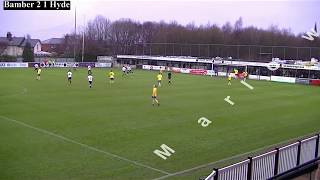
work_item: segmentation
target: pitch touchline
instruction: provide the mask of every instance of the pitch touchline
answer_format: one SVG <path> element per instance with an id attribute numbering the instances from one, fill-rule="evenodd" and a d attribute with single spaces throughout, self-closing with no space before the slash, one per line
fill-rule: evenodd
<path id="1" fill-rule="evenodd" d="M 226 161 L 237 158 L 244 156 L 248 154 L 249 154 L 260 151 L 271 147 L 280 145 L 288 142 L 291 141 L 295 140 L 300 139 L 307 136 L 313 135 L 319 132 L 320 131 L 315 131 L 317 132 L 309 133 L 311 134 L 301 136 L 287 140 L 274 144 L 266 146 L 261 148 L 255 149 L 255 150 L 240 154 L 235 155 L 227 158 L 205 164 L 201 165 L 188 169 L 187 169 L 180 171 L 176 172 L 163 176 L 153 179 L 154 180 L 160 180 L 168 178 L 174 176 L 182 174 L 196 170 L 209 166 Z"/>
<path id="2" fill-rule="evenodd" d="M 137 166 L 143 167 L 149 169 L 159 172 L 164 173 L 162 174 L 170 175 L 171 173 L 143 164 L 136 161 L 131 160 L 120 156 L 106 151 L 101 150 L 91 146 L 76 141 L 68 138 L 51 132 L 44 129 L 41 129 L 30 125 L 17 120 L 11 119 L 7 117 L 3 116 L 0 116 L 0 118 L 23 126 L 51 136 L 58 138 L 70 143 L 76 144 L 89 149 L 93 151 L 101 153 L 118 159 L 131 163 Z"/>

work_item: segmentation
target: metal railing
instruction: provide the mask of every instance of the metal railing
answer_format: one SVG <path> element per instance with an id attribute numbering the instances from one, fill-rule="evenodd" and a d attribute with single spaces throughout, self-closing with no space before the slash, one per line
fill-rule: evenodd
<path id="1" fill-rule="evenodd" d="M 312 161 L 320 157 L 320 137 L 318 133 L 317 135 L 298 141 L 283 147 L 278 148 L 257 156 L 251 157 L 243 161 L 218 169 L 214 169 L 210 175 L 205 178 L 205 180 L 263 180 L 271 178 L 277 175 L 282 174 L 295 168 L 301 165 Z"/>

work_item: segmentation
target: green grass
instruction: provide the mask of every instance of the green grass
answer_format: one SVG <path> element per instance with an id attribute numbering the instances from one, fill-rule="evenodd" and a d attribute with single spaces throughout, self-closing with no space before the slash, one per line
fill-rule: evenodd
<path id="1" fill-rule="evenodd" d="M 173 74 L 173 86 L 168 86 L 165 80 L 158 91 L 161 107 L 155 107 L 151 106 L 151 96 L 152 86 L 156 79 L 156 72 L 146 71 L 137 71 L 128 77 L 122 77 L 120 72 L 116 70 L 116 80 L 115 84 L 110 85 L 106 78 L 107 70 L 94 69 L 94 82 L 92 90 L 88 88 L 85 68 L 73 73 L 73 84 L 69 87 L 66 81 L 66 69 L 43 69 L 41 81 L 36 81 L 34 69 L 0 69 L 0 179 L 125 179 L 155 179 L 166 174 L 98 152 L 91 149 L 36 130 L 13 121 L 18 121 L 72 140 L 143 164 L 161 170 L 173 173 L 247 152 L 319 131 L 320 123 L 319 117 L 320 87 L 260 81 L 246 81 L 256 89 L 252 90 L 247 88 L 237 80 L 232 80 L 232 85 L 228 86 L 225 78 L 216 78 L 178 74 Z M 166 179 L 197 179 L 211 173 L 211 166 Z M 165 144 L 177 151 L 165 160 L 153 154 L 154 149 L 159 149 L 161 144 Z M 213 122 L 208 127 L 201 127 L 196 121 L 201 117 L 205 117 Z M 224 101 L 225 96 L 231 96 L 231 100 L 235 102 L 234 107 Z"/>

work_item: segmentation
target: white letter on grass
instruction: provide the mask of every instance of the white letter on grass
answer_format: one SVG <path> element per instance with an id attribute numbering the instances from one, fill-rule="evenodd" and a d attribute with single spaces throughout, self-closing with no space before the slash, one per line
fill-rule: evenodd
<path id="1" fill-rule="evenodd" d="M 205 127 L 209 126 L 209 124 L 213 121 L 211 121 L 204 117 L 201 117 L 198 121 L 198 123 L 201 123 L 201 126 Z"/>
<path id="2" fill-rule="evenodd" d="M 163 151 L 161 151 L 157 149 L 153 151 L 154 153 L 163 159 L 165 160 L 168 158 L 165 156 L 169 156 L 168 157 L 172 155 L 170 154 L 176 152 L 165 144 L 163 144 L 159 147 L 161 147 Z"/>
<path id="3" fill-rule="evenodd" d="M 230 96 L 227 96 L 224 100 L 230 104 L 230 105 L 234 105 L 235 103 L 230 100 Z"/>

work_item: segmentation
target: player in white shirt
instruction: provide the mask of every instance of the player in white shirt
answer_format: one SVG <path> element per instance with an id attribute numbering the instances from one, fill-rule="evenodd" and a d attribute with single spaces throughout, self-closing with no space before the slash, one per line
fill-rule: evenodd
<path id="1" fill-rule="evenodd" d="M 88 67 L 88 74 L 90 75 L 92 73 L 90 64 Z"/>
<path id="2" fill-rule="evenodd" d="M 127 67 L 128 73 L 127 71 L 128 74 L 132 72 L 132 70 L 130 66 Z"/>
<path id="3" fill-rule="evenodd" d="M 122 68 L 122 72 L 123 72 L 122 76 L 126 75 L 127 68 L 124 66 Z"/>
<path id="4" fill-rule="evenodd" d="M 36 64 L 34 66 L 36 72 L 38 70 L 39 66 L 40 65 Z"/>
<path id="5" fill-rule="evenodd" d="M 69 70 L 67 73 L 67 76 L 69 84 L 70 85 L 71 85 L 72 73 L 70 69 Z"/>
<path id="6" fill-rule="evenodd" d="M 93 77 L 90 73 L 88 76 L 88 81 L 90 89 L 92 86 Z"/>

